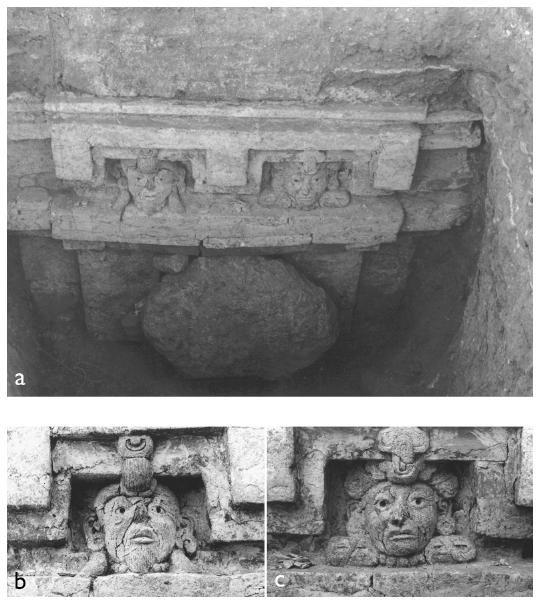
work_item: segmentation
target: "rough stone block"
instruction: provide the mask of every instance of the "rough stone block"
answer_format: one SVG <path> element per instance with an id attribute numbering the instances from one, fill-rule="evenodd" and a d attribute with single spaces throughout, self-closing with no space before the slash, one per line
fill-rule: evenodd
<path id="1" fill-rule="evenodd" d="M 325 291 L 302 276 L 289 264 L 281 260 L 258 257 L 200 257 L 194 259 L 184 271 L 177 275 L 166 275 L 146 300 L 142 325 L 146 336 L 153 346 L 190 378 L 245 376 L 257 376 L 269 379 L 279 379 L 311 364 L 338 339 L 338 313 L 331 299 Z"/>
<path id="2" fill-rule="evenodd" d="M 68 520 L 71 492 L 70 477 L 62 473 L 52 479 L 50 509 L 45 512 L 32 512 L 8 514 L 7 535 L 8 543 L 15 545 L 34 545 L 39 544 L 54 545 L 65 544 L 67 538 Z"/>
<path id="3" fill-rule="evenodd" d="M 48 427 L 20 427 L 8 429 L 8 445 L 7 496 L 8 510 L 45 510 L 49 507 L 51 495 L 51 456 L 50 431 Z"/>
<path id="4" fill-rule="evenodd" d="M 512 539 L 531 539 L 533 534 L 533 518 L 532 509 L 518 506 L 514 503 L 514 498 L 512 481 L 506 479 L 504 464 L 495 462 L 477 461 L 472 464 L 473 491 L 475 495 L 475 504 L 471 513 L 471 527 L 474 532 L 484 536 Z"/>
<path id="5" fill-rule="evenodd" d="M 285 427 L 281 428 L 268 428 L 267 433 L 267 500 L 271 502 L 294 502 L 296 495 L 296 486 L 293 472 L 294 456 L 294 431 L 292 427 Z"/>
<path id="6" fill-rule="evenodd" d="M 422 126 L 422 136 L 420 144 L 421 148 L 426 150 L 433 149 L 460 148 L 473 148 L 479 146 L 482 141 L 482 136 L 480 127 L 476 124 L 467 121 L 463 123 L 458 123 L 454 122 L 448 123 L 433 123 Z"/>
<path id="7" fill-rule="evenodd" d="M 51 172 L 55 173 L 55 164 L 53 158 L 50 139 L 36 139 L 30 140 L 7 141 L 7 170 L 8 174 L 21 176 L 24 175 Z"/>
<path id="8" fill-rule="evenodd" d="M 373 187 L 390 190 L 406 190 L 410 189 L 417 159 L 419 143 L 421 132 L 419 127 L 415 125 L 409 125 L 391 128 L 385 127 L 380 129 L 380 138 L 382 149 L 377 158 L 374 174 Z"/>
<path id="9" fill-rule="evenodd" d="M 460 189 L 468 185 L 472 178 L 472 174 L 467 158 L 467 149 L 463 148 L 457 149 L 450 149 L 427 151 L 421 150 L 419 153 L 411 189 L 415 191 L 446 190 Z"/>
<path id="10" fill-rule="evenodd" d="M 320 253 L 294 253 L 287 257 L 296 268 L 313 282 L 327 291 L 334 301 L 339 311 L 341 333 L 345 336 L 350 333 L 358 283 L 363 257 L 362 251 L 350 250 L 339 253 L 326 254 Z"/>
<path id="11" fill-rule="evenodd" d="M 52 321 L 68 322 L 74 319 L 80 299 L 80 280 L 76 252 L 64 250 L 62 242 L 46 237 L 25 236 L 20 238 L 21 257 L 26 281 L 29 283 L 34 303 L 42 318 Z"/>
<path id="12" fill-rule="evenodd" d="M 230 468 L 231 490 L 234 504 L 238 505 L 247 504 L 265 504 L 265 457 L 264 453 L 265 439 L 265 428 L 236 428 L 230 427 L 227 431 L 227 439 L 229 452 Z"/>
<path id="13" fill-rule="evenodd" d="M 99 577 L 94 581 L 93 590 L 94 597 L 202 597 L 264 596 L 264 572 L 241 575 L 223 576 L 199 574 L 172 574 L 166 573 L 139 575 L 135 574 L 119 574 Z"/>
<path id="14" fill-rule="evenodd" d="M 487 427 L 471 428 L 464 427 L 454 428 L 430 428 L 430 450 L 426 456 L 427 460 L 476 460 L 505 462 L 508 457 L 508 442 L 510 437 L 515 434 L 515 430 L 497 427 L 491 428 Z"/>
<path id="15" fill-rule="evenodd" d="M 10 189 L 8 182 L 8 230 L 19 231 L 29 231 L 51 229 L 51 222 L 50 207 L 52 199 L 46 189 L 39 187 L 28 187 L 21 189 Z"/>
<path id="16" fill-rule="evenodd" d="M 60 576 L 29 576 L 23 575 L 26 582 L 25 589 L 15 589 L 15 578 L 11 576 L 8 577 L 8 597 L 91 597 L 91 592 L 92 578 L 79 576 L 74 577 Z"/>
<path id="17" fill-rule="evenodd" d="M 533 506 L 533 429 L 529 427 L 524 427 L 521 433 L 521 462 L 519 468 L 519 475 L 516 483 L 515 492 L 515 501 L 517 505 L 531 507 Z"/>
<path id="18" fill-rule="evenodd" d="M 159 283 L 159 272 L 153 265 L 153 254 L 149 252 L 113 250 L 102 251 L 77 251 L 78 255 L 85 312 L 86 325 L 91 334 L 102 339 L 121 340 L 126 338 L 120 321 L 129 312 L 133 311 L 135 304 L 141 301 Z"/>
<path id="19" fill-rule="evenodd" d="M 176 274 L 181 272 L 187 265 L 189 261 L 189 256 L 177 254 L 171 255 L 160 255 L 154 256 L 153 264 L 156 269 L 162 272 Z"/>
<path id="20" fill-rule="evenodd" d="M 401 228 L 402 231 L 433 231 L 449 229 L 453 226 L 460 226 L 471 214 L 471 204 L 467 194 L 460 191 L 438 191 L 437 192 L 410 194 L 399 194 L 398 198 L 403 208 L 405 218 Z"/>

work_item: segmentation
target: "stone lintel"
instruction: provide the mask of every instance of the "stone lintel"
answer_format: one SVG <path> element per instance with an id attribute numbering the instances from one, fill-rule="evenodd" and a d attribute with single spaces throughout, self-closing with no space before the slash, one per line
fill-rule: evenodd
<path id="1" fill-rule="evenodd" d="M 52 206 L 53 238 L 85 241 L 114 242 L 176 246 L 198 246 L 202 240 L 206 248 L 245 247 L 267 247 L 312 244 L 355 244 L 361 247 L 367 247 L 395 240 L 403 220 L 403 209 L 394 195 L 379 197 L 354 197 L 350 205 L 342 208 L 323 208 L 313 211 L 266 209 L 255 204 L 250 212 L 238 212 L 226 213 L 217 212 L 199 213 L 196 209 L 196 193 L 185 214 L 174 214 L 166 209 L 149 217 L 137 210 L 133 204 L 127 205 L 121 220 L 119 214 L 97 200 L 90 200 L 87 206 L 76 205 L 74 196 L 60 195 L 55 197 Z"/>
<path id="2" fill-rule="evenodd" d="M 532 427 L 524 427 L 521 433 L 521 457 L 519 469 L 519 474 L 516 485 L 515 496 L 515 503 L 520 506 L 533 507 L 533 431 Z"/>
<path id="3" fill-rule="evenodd" d="M 188 435 L 197 436 L 219 436 L 224 432 L 225 428 L 215 427 L 199 427 L 189 428 L 167 427 L 102 427 L 104 426 L 89 427 L 57 426 L 51 428 L 51 433 L 55 438 L 78 440 L 90 440 L 115 439 L 120 436 L 143 434 L 150 434 L 154 436 L 161 436 L 165 435 L 174 436 Z"/>
<path id="4" fill-rule="evenodd" d="M 25 511 L 40 511 L 48 509 L 51 501 L 51 456 L 50 431 L 48 427 L 18 427 L 8 428 L 7 459 L 7 500 L 8 510 Z"/>
<path id="5" fill-rule="evenodd" d="M 264 453 L 265 441 L 265 428 L 244 428 L 228 427 L 227 432 L 227 440 L 229 453 L 231 488 L 234 505 L 253 504 L 265 504 L 265 457 Z"/>
<path id="6" fill-rule="evenodd" d="M 291 427 L 279 427 L 267 429 L 267 500 L 270 502 L 294 502 L 296 497 L 296 486 L 293 471 L 293 466 L 295 461 L 294 454 L 294 429 Z"/>

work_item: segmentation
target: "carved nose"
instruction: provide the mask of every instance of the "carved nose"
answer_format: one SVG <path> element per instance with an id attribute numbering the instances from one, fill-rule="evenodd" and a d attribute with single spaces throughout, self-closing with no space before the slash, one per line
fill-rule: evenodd
<path id="1" fill-rule="evenodd" d="M 401 527 L 404 523 L 406 519 L 406 514 L 405 510 L 403 506 L 399 505 L 395 509 L 392 514 L 390 522 L 393 526 Z"/>
<path id="2" fill-rule="evenodd" d="M 154 179 L 150 177 L 148 177 L 146 183 L 146 188 L 149 190 L 153 190 L 154 188 Z"/>
<path id="3" fill-rule="evenodd" d="M 149 518 L 148 512 L 145 505 L 139 505 L 135 511 L 133 518 L 133 522 L 138 523 L 146 522 Z"/>

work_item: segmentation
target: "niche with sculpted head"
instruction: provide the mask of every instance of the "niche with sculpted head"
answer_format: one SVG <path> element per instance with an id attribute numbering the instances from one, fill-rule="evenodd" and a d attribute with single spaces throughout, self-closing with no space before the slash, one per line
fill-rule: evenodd
<path id="1" fill-rule="evenodd" d="M 424 462 L 421 453 L 427 450 L 429 442 L 421 430 L 414 428 L 391 428 L 379 433 L 379 449 L 392 455 L 389 459 L 356 463 L 349 469 L 345 481 L 345 490 L 347 498 L 347 537 L 337 536 L 331 538 L 327 547 L 327 562 L 336 566 L 374 566 L 379 564 L 390 566 L 415 566 L 420 564 L 438 562 L 455 563 L 473 560 L 477 554 L 474 545 L 466 535 L 457 534 L 457 525 L 453 515 L 455 499 L 459 489 L 459 479 L 451 465 Z"/>

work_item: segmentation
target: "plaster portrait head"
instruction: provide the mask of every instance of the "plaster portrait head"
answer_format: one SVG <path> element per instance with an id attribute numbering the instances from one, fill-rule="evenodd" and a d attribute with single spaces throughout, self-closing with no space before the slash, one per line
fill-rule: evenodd
<path id="1" fill-rule="evenodd" d="M 422 552 L 434 535 L 437 527 L 438 515 L 437 496 L 433 489 L 427 485 L 419 482 L 408 485 L 395 484 L 388 482 L 383 482 L 372 488 L 366 495 L 366 504 L 365 517 L 366 529 L 375 547 L 382 553 L 393 556 L 408 556 Z"/>

